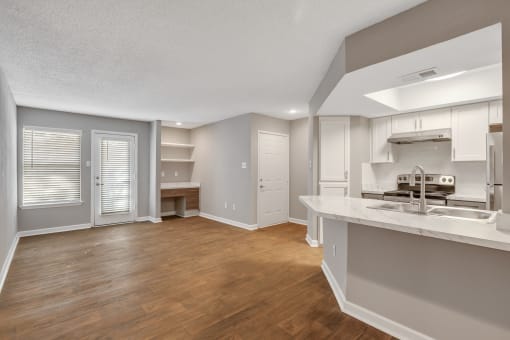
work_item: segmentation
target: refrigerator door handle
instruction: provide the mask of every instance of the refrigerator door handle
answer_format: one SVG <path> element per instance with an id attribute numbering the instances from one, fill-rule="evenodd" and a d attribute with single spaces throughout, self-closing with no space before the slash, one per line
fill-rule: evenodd
<path id="1" fill-rule="evenodd" d="M 488 184 L 490 185 L 494 185 L 495 183 L 495 156 L 494 145 L 490 145 L 489 148 L 489 160 L 487 163 L 488 170 L 487 172 L 489 176 L 488 180 Z"/>

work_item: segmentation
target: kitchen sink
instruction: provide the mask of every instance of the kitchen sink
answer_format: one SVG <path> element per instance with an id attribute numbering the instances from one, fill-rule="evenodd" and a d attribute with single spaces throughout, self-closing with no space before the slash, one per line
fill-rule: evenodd
<path id="1" fill-rule="evenodd" d="M 441 207 L 434 207 L 428 210 L 428 214 L 454 218 L 466 219 L 486 222 L 489 223 L 494 221 L 496 215 L 496 212 L 490 211 L 472 209 L 464 208 Z"/>
<path id="2" fill-rule="evenodd" d="M 413 205 L 408 203 L 384 203 L 372 206 L 368 206 L 368 208 L 373 209 L 385 210 L 392 211 L 401 212 L 405 213 L 420 214 L 419 210 L 417 205 Z"/>
<path id="3" fill-rule="evenodd" d="M 487 223 L 492 223 L 496 217 L 496 212 L 491 211 L 452 207 L 434 206 L 430 206 L 427 210 L 426 214 L 457 219 L 462 219 L 482 222 Z M 414 214 L 420 214 L 418 207 L 419 206 L 408 203 L 384 203 L 370 206 L 366 208 L 374 209 L 391 211 Z"/>

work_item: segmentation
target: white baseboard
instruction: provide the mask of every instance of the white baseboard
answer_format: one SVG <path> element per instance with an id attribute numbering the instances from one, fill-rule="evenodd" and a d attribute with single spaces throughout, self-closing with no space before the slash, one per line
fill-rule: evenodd
<path id="1" fill-rule="evenodd" d="M 19 231 L 18 234 L 19 237 L 23 237 L 39 235 L 56 233 L 63 232 L 78 230 L 87 229 L 92 227 L 93 226 L 89 223 L 85 223 L 87 224 L 80 224 L 76 225 L 64 226 L 49 228 L 45 228 L 23 231 Z"/>
<path id="2" fill-rule="evenodd" d="M 144 216 L 142 217 L 138 217 L 134 220 L 137 222 L 147 222 L 158 223 L 162 222 L 162 220 L 161 218 L 157 218 L 149 216 Z"/>
<path id="3" fill-rule="evenodd" d="M 307 234 L 305 239 L 307 243 L 308 243 L 310 247 L 319 247 L 319 242 L 318 240 L 314 240 L 309 236 L 311 235 Z"/>
<path id="4" fill-rule="evenodd" d="M 2 267 L 0 273 L 0 291 L 1 293 L 4 284 L 7 277 L 8 272 L 14 256 L 15 251 L 17 247 L 19 239 L 19 235 L 17 233 L 12 241 L 12 242 L 6 257 L 2 265 Z"/>
<path id="5" fill-rule="evenodd" d="M 202 212 L 200 212 L 199 215 L 201 217 L 212 220 L 222 223 L 241 228 L 252 231 L 258 229 L 257 224 L 255 224 L 251 225 L 236 221 L 227 219 Z"/>
<path id="6" fill-rule="evenodd" d="M 290 218 L 289 216 L 289 222 L 297 224 L 304 225 L 306 226 L 307 225 L 307 221 L 305 220 L 298 219 L 294 218 Z"/>
<path id="7" fill-rule="evenodd" d="M 332 273 L 326 262 L 322 261 L 321 267 L 326 278 L 342 311 L 343 312 L 378 329 L 399 339 L 428 340 L 433 340 L 433 338 L 421 333 L 383 316 L 347 300 L 345 295 Z"/>
<path id="8" fill-rule="evenodd" d="M 176 215 L 176 211 L 170 211 L 166 212 L 162 212 L 161 215 L 160 213 L 161 217 L 174 216 Z"/>

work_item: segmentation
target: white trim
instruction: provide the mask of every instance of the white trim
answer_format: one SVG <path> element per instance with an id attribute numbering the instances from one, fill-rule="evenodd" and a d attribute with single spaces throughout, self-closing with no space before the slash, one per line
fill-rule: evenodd
<path id="1" fill-rule="evenodd" d="M 393 336 L 400 339 L 427 340 L 432 340 L 433 338 L 410 328 L 356 304 L 348 301 L 344 293 L 332 273 L 326 262 L 322 261 L 321 267 L 324 274 L 342 311 L 343 312 L 361 321 Z"/>
<path id="2" fill-rule="evenodd" d="M 307 234 L 305 239 L 307 243 L 308 243 L 310 247 L 319 247 L 319 243 L 318 240 L 313 240 L 309 234 Z"/>
<path id="3" fill-rule="evenodd" d="M 252 231 L 258 229 L 257 224 L 253 224 L 251 225 L 236 221 L 212 215 L 202 212 L 200 212 L 199 215 L 201 217 L 212 220 L 222 223 L 241 228 Z"/>
<path id="4" fill-rule="evenodd" d="M 22 210 L 38 209 L 63 207 L 76 206 L 82 205 L 85 203 L 82 201 L 73 201 L 67 202 L 61 201 L 63 202 L 55 202 L 44 204 L 40 204 L 22 205 L 18 207 Z"/>
<path id="5" fill-rule="evenodd" d="M 6 279 L 11 264 L 18 244 L 19 239 L 19 235 L 17 233 L 12 241 L 12 242 L 8 252 L 1 269 L 0 274 L 0 292 L 1 292 Z"/>
<path id="6" fill-rule="evenodd" d="M 289 217 L 289 222 L 292 223 L 301 225 L 305 225 L 305 226 L 307 225 L 307 221 L 305 220 L 293 218 Z"/>
<path id="7" fill-rule="evenodd" d="M 20 231 L 16 234 L 20 237 L 26 237 L 31 236 L 48 234 L 64 232 L 78 230 L 87 229 L 92 227 L 92 223 L 84 223 L 86 224 L 81 224 L 66 226 L 53 227 L 22 231 Z"/>
<path id="8" fill-rule="evenodd" d="M 262 130 L 258 130 L 257 135 L 257 180 L 256 184 L 257 202 L 257 224 L 259 227 L 265 227 L 273 225 L 261 226 L 261 219 L 260 217 L 261 213 L 260 209 L 261 205 L 260 200 L 261 202 L 259 186 L 260 176 L 260 139 L 261 134 L 275 135 L 286 138 L 287 148 L 287 182 L 286 191 L 287 203 L 286 210 L 287 220 L 290 210 L 290 162 L 290 138 L 289 134 L 278 133 Z M 280 222 L 285 224 L 285 221 Z"/>
<path id="9" fill-rule="evenodd" d="M 137 217 L 135 220 L 135 222 L 144 222 L 161 223 L 162 221 L 162 219 L 161 218 L 157 218 L 149 216 L 144 216 L 142 217 Z M 125 223 L 115 223 L 118 224 L 128 224 L 129 222 Z"/>
<path id="10" fill-rule="evenodd" d="M 164 212 L 160 213 L 161 217 L 174 216 L 177 214 L 176 211 L 167 211 L 169 212 Z"/>

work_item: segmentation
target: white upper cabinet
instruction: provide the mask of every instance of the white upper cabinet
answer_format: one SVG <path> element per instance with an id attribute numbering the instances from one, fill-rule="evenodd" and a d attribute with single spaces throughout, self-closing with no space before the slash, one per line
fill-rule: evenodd
<path id="1" fill-rule="evenodd" d="M 419 114 L 418 129 L 421 131 L 441 129 L 451 128 L 451 108 L 447 108 L 445 109 L 441 109 L 422 112 Z"/>
<path id="2" fill-rule="evenodd" d="M 489 124 L 491 125 L 498 124 L 502 124 L 503 120 L 503 107 L 502 102 L 503 101 L 499 100 L 498 101 L 494 101 L 489 103 Z"/>
<path id="3" fill-rule="evenodd" d="M 442 109 L 420 112 L 396 115 L 391 117 L 391 129 L 393 134 L 397 133 L 401 133 L 449 128 L 451 127 L 451 108 L 446 109 Z"/>
<path id="4" fill-rule="evenodd" d="M 393 158 L 391 146 L 387 141 L 388 137 L 390 137 L 392 130 L 392 117 L 382 117 L 380 118 L 375 118 L 370 120 L 370 134 L 371 132 L 370 141 L 371 145 L 370 150 L 370 159 L 371 163 L 384 163 L 393 162 Z"/>
<path id="5" fill-rule="evenodd" d="M 477 104 L 467 105 L 456 107 L 452 109 L 452 161 L 486 161 L 486 135 L 488 131 L 488 117 L 489 103 L 479 103 Z"/>
<path id="6" fill-rule="evenodd" d="M 321 117 L 319 130 L 320 138 L 320 150 L 319 154 L 320 160 L 320 181 L 331 181 L 342 182 L 348 180 L 349 158 L 349 117 Z"/>
<path id="7" fill-rule="evenodd" d="M 395 134 L 396 133 L 401 133 L 412 132 L 417 131 L 418 127 L 418 121 L 419 117 L 418 113 L 411 113 L 407 114 L 403 114 L 397 115 L 391 117 L 391 132 Z"/>

